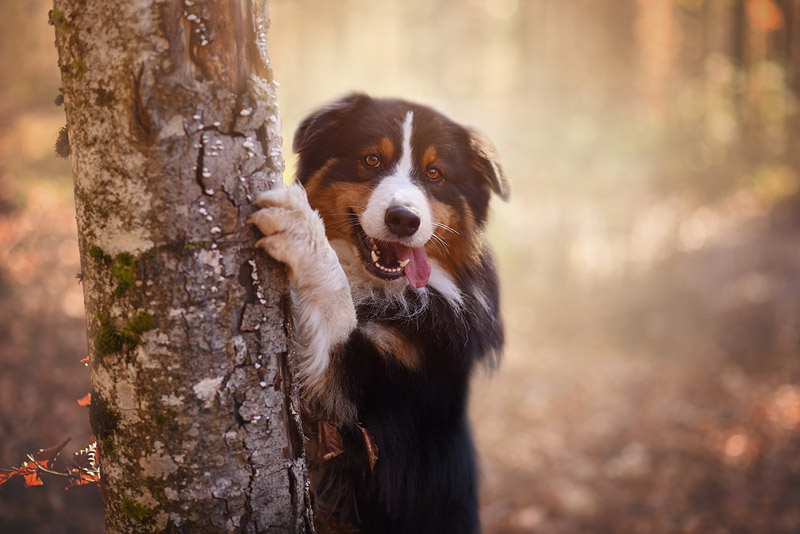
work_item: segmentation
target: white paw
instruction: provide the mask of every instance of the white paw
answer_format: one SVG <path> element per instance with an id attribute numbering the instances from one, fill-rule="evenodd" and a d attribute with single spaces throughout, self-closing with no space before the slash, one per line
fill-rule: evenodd
<path id="1" fill-rule="evenodd" d="M 305 191 L 299 183 L 289 186 L 275 189 L 260 194 L 254 202 L 260 209 L 249 218 L 248 223 L 254 224 L 265 235 L 256 244 L 277 260 L 287 265 L 293 274 L 319 262 L 330 259 L 330 246 L 327 240 L 323 223 L 317 212 L 310 207 Z"/>

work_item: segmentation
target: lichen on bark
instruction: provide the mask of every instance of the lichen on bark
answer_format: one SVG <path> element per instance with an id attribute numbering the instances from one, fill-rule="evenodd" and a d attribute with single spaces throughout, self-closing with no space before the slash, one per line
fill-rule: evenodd
<path id="1" fill-rule="evenodd" d="M 98 436 L 107 532 L 311 532 L 307 482 L 286 323 L 287 282 L 282 269 L 253 248 L 254 232 L 245 225 L 255 193 L 281 183 L 280 124 L 266 47 L 266 1 L 56 0 L 51 17 L 55 27 L 70 142 L 90 346 L 93 352 L 91 422 Z"/>

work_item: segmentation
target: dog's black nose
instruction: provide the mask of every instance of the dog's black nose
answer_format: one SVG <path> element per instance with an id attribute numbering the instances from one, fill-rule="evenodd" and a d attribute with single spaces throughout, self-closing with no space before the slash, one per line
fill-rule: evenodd
<path id="1" fill-rule="evenodd" d="M 416 232 L 420 225 L 420 217 L 413 211 L 403 206 L 397 205 L 393 205 L 386 210 L 385 215 L 385 223 L 389 230 L 400 237 L 407 237 L 412 235 Z"/>

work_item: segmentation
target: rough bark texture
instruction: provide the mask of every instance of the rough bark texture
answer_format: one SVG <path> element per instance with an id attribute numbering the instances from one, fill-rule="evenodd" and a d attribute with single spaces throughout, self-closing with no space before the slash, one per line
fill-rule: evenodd
<path id="1" fill-rule="evenodd" d="M 72 158 L 92 371 L 91 423 L 99 445 L 107 531 L 112 532 L 309 532 L 307 479 L 285 327 L 287 282 L 283 270 L 253 248 L 255 232 L 245 224 L 254 194 L 282 181 L 279 119 L 266 47 L 268 20 L 266 0 L 55 0 L 51 16 L 56 32 Z"/>

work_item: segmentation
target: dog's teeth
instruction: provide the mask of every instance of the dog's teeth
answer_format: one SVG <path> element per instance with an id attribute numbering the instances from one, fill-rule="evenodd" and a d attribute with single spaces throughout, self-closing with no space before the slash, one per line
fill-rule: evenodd
<path id="1" fill-rule="evenodd" d="M 410 259 L 406 259 L 399 262 L 399 265 L 401 269 L 405 267 L 410 261 Z"/>
<path id="2" fill-rule="evenodd" d="M 371 251 L 371 258 L 376 265 L 378 264 L 378 255 L 377 255 L 375 250 Z"/>

